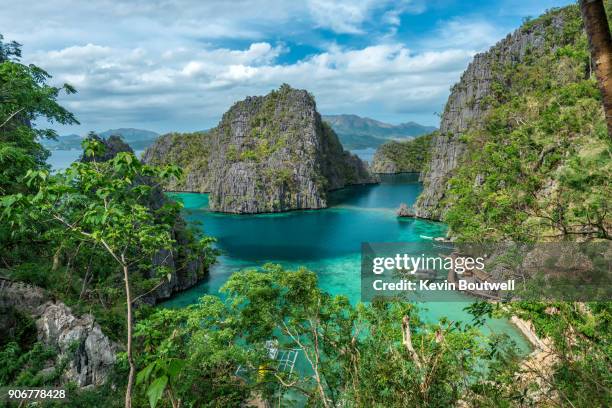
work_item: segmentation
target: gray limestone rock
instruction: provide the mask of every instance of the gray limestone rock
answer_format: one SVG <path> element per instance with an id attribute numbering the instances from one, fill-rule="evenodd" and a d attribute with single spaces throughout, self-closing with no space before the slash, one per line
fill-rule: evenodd
<path id="1" fill-rule="evenodd" d="M 556 15 L 549 21 L 539 21 L 532 25 L 520 28 L 499 42 L 488 51 L 475 56 L 458 83 L 453 86 L 441 119 L 440 134 L 434 137 L 429 164 L 422 176 L 424 188 L 415 206 L 417 217 L 432 219 L 441 219 L 445 209 L 442 203 L 448 188 L 449 179 L 466 154 L 466 146 L 461 140 L 461 136 L 470 129 L 476 129 L 482 126 L 482 122 L 490 108 L 490 100 L 495 96 L 492 87 L 496 79 L 495 67 L 502 66 L 523 61 L 527 54 L 536 54 L 546 46 L 546 35 L 549 30 L 560 32 L 564 26 L 562 15 Z"/>
<path id="2" fill-rule="evenodd" d="M 230 213 L 252 213 L 277 212 L 301 209 L 317 209 L 327 207 L 327 193 L 332 190 L 342 188 L 348 185 L 373 183 L 377 181 L 369 172 L 366 165 L 356 156 L 344 150 L 336 135 L 329 125 L 321 120 L 313 96 L 304 90 L 298 90 L 285 85 L 265 96 L 249 97 L 236 103 L 223 116 L 218 126 L 196 140 L 184 138 L 180 140 L 170 137 L 155 144 L 144 155 L 145 162 L 161 164 L 167 156 L 166 164 L 182 160 L 184 169 L 193 161 L 199 161 L 198 166 L 189 168 L 181 191 L 210 192 L 209 205 L 211 210 Z M 180 149 L 190 148 L 207 154 L 206 159 L 193 155 L 186 161 Z"/>

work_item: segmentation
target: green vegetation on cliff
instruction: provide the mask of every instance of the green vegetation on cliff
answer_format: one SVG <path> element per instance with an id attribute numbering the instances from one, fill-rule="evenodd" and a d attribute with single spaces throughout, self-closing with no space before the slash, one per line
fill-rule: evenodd
<path id="1" fill-rule="evenodd" d="M 210 192 L 210 208 L 215 211 L 238 213 L 278 212 L 299 209 L 317 209 L 327 207 L 327 192 L 350 185 L 375 182 L 364 163 L 356 156 L 344 150 L 332 128 L 320 118 L 313 95 L 304 90 L 297 90 L 286 84 L 264 96 L 249 97 L 235 103 L 223 116 L 218 126 L 203 134 L 171 134 L 162 137 L 144 153 L 144 162 L 157 165 L 168 164 L 179 165 L 184 171 L 184 178 L 165 184 L 167 190 Z"/>
<path id="2" fill-rule="evenodd" d="M 204 192 L 208 191 L 208 185 L 202 180 L 208 171 L 208 163 L 210 151 L 210 139 L 207 132 L 195 132 L 191 133 L 170 133 L 159 137 L 145 152 L 142 160 L 150 165 L 161 166 L 171 164 L 182 168 L 183 174 L 180 178 L 171 179 L 164 181 L 163 185 L 166 190 L 171 191 L 183 191 Z M 194 177 L 194 175 L 203 175 L 200 177 Z"/>
<path id="3" fill-rule="evenodd" d="M 492 66 L 491 93 L 479 101 L 487 112 L 459 135 L 444 135 L 446 139 L 457 138 L 463 144 L 452 148 L 461 153 L 458 166 L 454 168 L 441 202 L 435 203 L 454 236 L 466 242 L 498 241 L 505 240 L 538 242 L 561 241 L 610 240 L 612 191 L 612 140 L 607 131 L 600 92 L 591 69 L 590 56 L 578 6 L 574 5 L 551 11 L 539 18 L 527 22 L 518 32 L 525 35 L 544 27 L 544 41 L 541 46 L 526 49 L 523 59 L 511 58 Z M 532 322 L 538 335 L 550 342 L 548 376 L 544 388 L 551 400 L 551 405 L 586 406 L 609 406 L 611 401 L 610 324 L 611 302 L 572 303 L 568 302 L 516 302 L 501 308 L 507 316 L 514 314 Z M 498 383 L 489 390 L 499 394 L 499 400 L 512 399 L 512 388 Z M 608 16 L 612 10 L 612 1 L 607 1 Z"/>
<path id="4" fill-rule="evenodd" d="M 610 406 L 612 385 L 610 355 L 610 303 L 476 303 L 469 307 L 473 322 L 421 322 L 415 305 L 398 300 L 352 305 L 346 297 L 329 295 L 320 290 L 315 273 L 302 269 L 287 271 L 275 264 L 233 274 L 223 288 L 224 297 L 204 296 L 197 305 L 175 310 L 149 307 L 140 301 L 169 279 L 170 259 L 179 272 L 189 269 L 195 257 L 201 256 L 204 266 L 214 258 L 209 239 L 197 242 L 177 217 L 180 207 L 163 199 L 153 183 L 177 171 L 140 164 L 128 151 L 106 161 L 78 162 L 66 171 L 50 175 L 44 164 L 45 151 L 35 139 L 53 132 L 32 128 L 30 121 L 40 115 L 70 124 L 75 119 L 55 102 L 60 89 L 47 87 L 44 73 L 0 56 L 0 88 L 16 103 L 3 105 L 0 111 L 0 215 L 1 273 L 15 281 L 39 285 L 58 302 L 67 302 L 77 313 L 91 313 L 111 339 L 121 342 L 125 340 L 126 302 L 123 292 L 127 273 L 139 306 L 136 312 L 132 363 L 137 371 L 133 407 L 207 406 L 232 407 L 258 403 L 257 398 L 289 405 L 297 396 L 310 407 L 413 407 Z M 551 13 L 565 15 L 566 24 L 560 38 L 551 34 L 545 54 L 535 53 L 522 62 L 496 68 L 500 74 L 489 99 L 478 102 L 492 104 L 483 125 L 461 135 L 468 153 L 451 182 L 447 219 L 453 231 L 463 239 L 534 239 L 609 238 L 607 227 L 609 195 L 610 147 L 603 125 L 599 96 L 591 78 L 575 6 Z M 248 100 L 227 114 L 211 142 L 220 143 L 216 175 L 235 171 L 216 188 L 238 187 L 231 199 L 266 194 L 273 184 L 257 186 L 256 180 L 266 177 L 288 194 L 304 170 L 309 187 L 327 190 L 358 179 L 360 168 L 340 146 L 335 133 L 322 123 L 307 92 L 281 88 L 271 99 Z M 58 361 L 59 343 L 38 343 L 32 318 L 13 308 L 0 314 L 3 336 L 0 342 L 0 386 L 66 386 L 71 392 L 64 406 L 122 406 L 130 360 L 120 352 L 105 386 L 80 391 L 63 369 L 72 364 L 72 375 L 91 362 L 80 355 L 86 342 L 69 344 L 70 353 Z M 534 322 L 538 335 L 549 338 L 553 348 L 535 364 L 545 365 L 545 374 L 521 362 L 508 336 L 481 335 L 484 316 L 516 314 Z M 214 156 L 201 139 L 207 136 L 170 136 L 164 139 L 170 146 L 183 146 L 172 159 L 190 166 L 192 149 L 204 157 Z M 312 167 L 292 167 L 301 164 L 299 153 L 312 153 L 313 146 L 298 138 L 280 142 L 293 129 L 312 131 L 309 140 L 325 146 Z M 287 372 L 270 356 L 273 350 L 298 349 L 306 368 Z M 279 101 L 286 97 L 294 102 L 287 128 L 266 122 L 271 114 L 280 116 Z M 86 149 L 95 156 L 102 153 L 96 142 Z M 246 115 L 252 107 L 266 114 Z"/>
<path id="5" fill-rule="evenodd" d="M 584 237 L 610 238 L 612 191 L 612 143 L 606 129 L 600 92 L 592 75 L 586 37 L 583 31 L 578 6 L 572 6 L 550 13 L 525 25 L 521 30 L 529 30 L 534 24 L 544 24 L 547 28 L 544 47 L 537 52 L 528 52 L 521 63 L 498 64 L 494 69 L 496 79 L 492 86 L 493 93 L 481 102 L 491 106 L 482 126 L 473 128 L 461 136 L 468 153 L 449 182 L 451 187 L 445 200 L 448 210 L 444 218 L 455 234 L 466 240 L 511 238 L 521 240 L 562 239 Z M 563 31 L 552 29 L 556 18 L 563 20 Z"/>
<path id="6" fill-rule="evenodd" d="M 432 138 L 436 136 L 436 131 L 434 133 L 417 137 L 413 139 L 404 141 L 394 141 L 388 142 L 379 147 L 374 156 L 371 166 L 371 170 L 376 173 L 391 173 L 414 172 L 421 172 L 423 168 L 428 162 L 430 149 Z"/>
<path id="7" fill-rule="evenodd" d="M 7 102 L 0 108 L 0 261 L 0 332 L 0 386 L 44 386 L 65 384 L 71 389 L 73 406 L 83 406 L 75 386 L 100 385 L 113 375 L 116 347 L 111 344 L 125 341 L 126 323 L 126 304 L 140 307 L 137 314 L 148 312 L 147 305 L 195 283 L 204 276 L 215 255 L 209 238 L 196 239 L 179 215 L 180 206 L 164 198 L 155 181 L 176 174 L 175 168 L 157 168 L 141 164 L 130 149 L 118 137 L 103 141 L 94 135 L 84 142 L 86 156 L 63 172 L 51 173 L 44 161 L 48 153 L 39 142 L 40 137 L 55 137 L 53 130 L 36 128 L 33 123 L 37 117 L 65 124 L 76 123 L 75 117 L 55 102 L 61 90 L 75 92 L 69 85 L 57 89 L 46 84 L 49 74 L 32 65 L 26 66 L 19 62 L 19 45 L 7 48 L 0 42 L 0 92 Z M 119 384 L 124 384 L 126 370 L 119 366 Z M 125 288 L 129 284 L 131 295 L 127 302 Z"/>

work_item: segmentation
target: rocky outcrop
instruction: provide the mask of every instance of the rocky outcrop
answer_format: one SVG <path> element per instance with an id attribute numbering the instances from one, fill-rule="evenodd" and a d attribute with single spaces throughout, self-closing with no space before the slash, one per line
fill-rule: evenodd
<path id="1" fill-rule="evenodd" d="M 58 350 L 58 365 L 64 359 L 68 359 L 68 363 L 63 375 L 64 381 L 73 382 L 82 387 L 90 385 L 100 385 L 106 382 L 115 363 L 118 346 L 102 333 L 100 326 L 96 323 L 92 315 L 86 314 L 80 317 L 74 315 L 64 303 L 48 303 L 36 323 L 39 341 Z"/>
<path id="2" fill-rule="evenodd" d="M 393 174 L 400 173 L 399 167 L 396 162 L 386 155 L 379 150 L 377 150 L 373 157 L 371 165 L 371 171 L 375 173 L 382 174 Z"/>
<path id="3" fill-rule="evenodd" d="M 305 90 L 296 90 L 286 85 L 263 97 L 250 97 L 234 105 L 223 117 L 218 127 L 213 131 L 214 135 L 211 159 L 209 166 L 210 176 L 213 181 L 209 203 L 211 210 L 234 213 L 248 213 L 277 212 L 298 209 L 318 209 L 327 207 L 327 191 L 341 188 L 347 185 L 375 182 L 359 158 L 343 150 L 338 138 L 329 125 L 323 123 L 316 109 L 314 98 Z"/>
<path id="4" fill-rule="evenodd" d="M 371 171 L 379 174 L 391 174 L 411 172 L 420 173 L 428 162 L 432 139 L 438 132 L 433 132 L 431 134 L 420 136 L 410 140 L 400 142 L 396 141 L 387 142 L 378 148 L 373 158 L 371 166 Z"/>
<path id="5" fill-rule="evenodd" d="M 134 153 L 131 147 L 120 138 L 122 137 L 115 135 L 110 136 L 107 138 L 102 138 L 96 135 L 89 135 L 88 138 L 99 141 L 104 147 L 104 151 L 101 155 L 97 155 L 93 157 L 82 155 L 80 159 L 83 162 L 87 162 L 94 161 L 103 162 L 111 159 L 119 153 L 124 152 Z"/>
<path id="6" fill-rule="evenodd" d="M 507 66 L 524 61 L 526 57 L 535 55 L 546 47 L 546 38 L 549 31 L 562 32 L 564 25 L 563 15 L 559 14 L 524 26 L 509 35 L 485 53 L 477 54 L 461 77 L 460 81 L 453 86 L 442 116 L 439 135 L 434 137 L 428 166 L 422 177 L 424 189 L 417 201 L 415 208 L 418 217 L 432 219 L 440 219 L 445 211 L 443 202 L 449 179 L 466 154 L 466 146 L 460 138 L 469 130 L 481 127 L 484 119 L 496 97 L 494 87 L 495 82 L 501 79 L 500 67 Z"/>
<path id="7" fill-rule="evenodd" d="M 208 175 L 208 167 L 210 138 L 206 132 L 195 132 L 193 133 L 172 133 L 164 135 L 156 139 L 152 146 L 147 149 L 143 156 L 143 162 L 153 165 L 160 165 L 173 164 L 182 168 L 184 173 L 184 177 L 180 179 L 168 180 L 164 186 L 165 191 L 172 191 L 205 193 L 211 190 Z"/>
<path id="8" fill-rule="evenodd" d="M 413 217 L 415 216 L 413 208 L 404 203 L 402 203 L 396 212 L 397 216 L 400 217 Z"/>
<path id="9" fill-rule="evenodd" d="M 79 316 L 75 315 L 64 303 L 51 300 L 44 290 L 38 287 L 0 277 L 0 313 L 4 315 L 5 311 L 16 310 L 31 316 L 35 321 L 38 340 L 56 351 L 57 355 L 51 366 L 44 370 L 51 371 L 63 366 L 62 379 L 64 383 L 73 382 L 80 387 L 103 384 L 108 378 L 116 361 L 116 353 L 120 347 L 106 336 L 90 314 Z"/>
<path id="10" fill-rule="evenodd" d="M 157 164 L 180 164 L 180 160 L 172 159 L 187 146 L 198 147 L 183 152 L 183 163 L 193 160 L 202 162 L 194 169 L 188 169 L 182 191 L 210 191 L 209 204 L 211 210 L 232 213 L 249 213 L 278 212 L 299 209 L 318 209 L 327 207 L 327 192 L 350 185 L 376 182 L 375 178 L 370 175 L 366 166 L 358 157 L 345 151 L 331 127 L 322 121 L 313 98 L 307 91 L 292 89 L 287 84 L 265 96 L 249 97 L 233 105 L 223 116 L 221 122 L 203 138 L 188 140 L 184 137 L 180 140 L 169 137 L 147 151 L 144 157 L 145 162 Z M 194 155 L 194 151 L 207 153 Z"/>
<path id="11" fill-rule="evenodd" d="M 161 266 L 168 267 L 171 272 L 169 280 L 165 280 L 150 294 L 142 298 L 143 302 L 153 305 L 157 303 L 161 300 L 168 299 L 178 292 L 181 292 L 194 286 L 202 279 L 206 276 L 208 266 L 202 258 L 194 256 L 192 251 L 189 246 L 194 240 L 187 231 L 183 218 L 177 219 L 172 233 L 176 243 L 176 249 L 172 251 L 165 250 L 161 250 L 154 255 L 153 262 L 154 268 L 150 270 L 148 278 L 155 278 L 155 271 Z"/>

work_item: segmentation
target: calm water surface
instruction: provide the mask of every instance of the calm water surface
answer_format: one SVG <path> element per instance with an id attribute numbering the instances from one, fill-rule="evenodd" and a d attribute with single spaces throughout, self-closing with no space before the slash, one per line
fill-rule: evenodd
<path id="1" fill-rule="evenodd" d="M 195 287 L 178 295 L 163 304 L 170 307 L 183 307 L 193 303 L 204 294 L 216 294 L 232 273 L 243 268 L 257 267 L 267 262 L 274 262 L 291 269 L 304 266 L 317 273 L 322 289 L 333 294 L 342 294 L 348 296 L 352 302 L 358 302 L 360 297 L 360 243 L 365 242 L 411 242 L 423 240 L 420 236 L 441 236 L 447 231 L 443 224 L 420 220 L 409 219 L 401 220 L 396 217 L 395 210 L 401 202 L 414 203 L 422 188 L 414 174 L 384 176 L 380 185 L 351 187 L 332 193 L 330 208 L 322 210 L 298 211 L 279 214 L 251 215 L 231 215 L 208 212 L 208 198 L 206 194 L 175 193 L 169 195 L 183 202 L 187 220 L 199 224 L 205 233 L 218 238 L 217 246 L 223 253 L 211 270 L 208 278 Z M 469 302 L 469 297 L 462 295 L 464 302 L 429 302 L 421 304 L 423 320 L 434 321 L 444 316 L 456 321 L 469 321 L 471 316 L 462 310 Z M 528 343 L 512 325 L 505 320 L 490 319 L 486 331 L 507 332 L 525 353 L 529 349 Z"/>
<path id="2" fill-rule="evenodd" d="M 384 176 L 379 185 L 350 187 L 331 193 L 329 209 L 258 215 L 231 215 L 208 212 L 208 198 L 207 194 L 175 193 L 169 195 L 183 202 L 187 220 L 197 224 L 207 234 L 217 238 L 217 245 L 222 254 L 206 279 L 193 288 L 178 295 L 163 304 L 169 307 L 182 307 L 194 303 L 204 294 L 216 294 L 232 273 L 243 268 L 258 267 L 267 262 L 279 263 L 290 269 L 304 266 L 317 273 L 322 289 L 330 293 L 347 295 L 353 302 L 358 302 L 360 297 L 360 246 L 362 242 L 412 242 L 421 240 L 420 236 L 441 236 L 447 231 L 443 224 L 421 220 L 399 219 L 395 216 L 395 209 L 403 202 L 410 204 L 415 201 L 422 188 L 415 174 Z M 471 317 L 461 309 L 470 303 L 468 296 L 464 296 L 465 302 L 429 302 L 421 304 L 422 318 L 427 321 L 434 321 L 444 316 L 456 321 L 468 321 Z M 529 350 L 529 345 L 516 328 L 505 320 L 490 319 L 486 331 L 507 332 L 525 353 Z M 48 161 L 54 170 L 65 169 L 81 155 L 81 150 L 58 150 L 52 152 Z M 369 151 L 353 151 L 366 160 L 371 159 Z M 140 158 L 142 150 L 135 153 Z"/>
<path id="3" fill-rule="evenodd" d="M 330 199 L 330 208 L 322 210 L 298 211 L 279 214 L 251 215 L 231 215 L 208 212 L 208 195 L 184 193 L 170 195 L 184 203 L 186 218 L 203 229 L 205 233 L 218 239 L 217 245 L 222 254 L 206 279 L 193 288 L 178 295 L 163 304 L 169 307 L 183 307 L 193 303 L 204 294 L 216 294 L 232 273 L 240 269 L 260 266 L 266 262 L 279 263 L 290 269 L 304 266 L 317 273 L 322 288 L 329 293 L 346 295 L 354 302 L 358 302 L 360 295 L 360 243 L 365 242 L 412 242 L 421 240 L 420 236 L 442 236 L 447 228 L 442 224 L 422 220 L 398 219 L 395 215 L 395 209 L 403 202 L 410 204 L 415 201 L 422 188 L 413 173 L 393 176 L 384 176 L 380 184 L 372 186 L 356 186 L 333 192 Z M 471 317 L 461 309 L 470 303 L 469 298 L 463 295 L 465 302 L 429 302 L 420 304 L 423 320 L 434 321 L 444 316 L 456 321 L 468 321 Z M 529 350 L 529 345 L 516 328 L 505 320 L 490 319 L 486 331 L 507 332 L 525 353 Z M 65 169 L 81 155 L 81 150 L 58 150 L 52 152 L 48 161 L 54 170 Z M 371 151 L 353 151 L 366 160 L 371 159 Z M 140 158 L 142 150 L 135 153 Z"/>

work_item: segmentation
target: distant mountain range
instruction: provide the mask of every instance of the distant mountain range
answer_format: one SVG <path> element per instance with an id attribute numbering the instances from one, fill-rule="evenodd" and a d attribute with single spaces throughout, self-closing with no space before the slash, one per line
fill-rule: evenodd
<path id="1" fill-rule="evenodd" d="M 408 122 L 397 125 L 393 125 L 372 119 L 349 114 L 341 115 L 322 115 L 323 120 L 329 123 L 336 133 L 345 149 L 356 149 L 375 148 L 390 140 L 400 140 L 426 134 L 437 129 L 434 127 L 421 125 L 414 122 Z M 113 135 L 119 135 L 134 150 L 143 150 L 149 147 L 160 135 L 154 131 L 131 128 L 118 128 L 96 133 L 103 138 Z M 84 136 L 73 134 L 58 136 L 58 141 L 48 140 L 43 140 L 42 144 L 49 150 L 65 150 L 80 149 Z"/>
<path id="2" fill-rule="evenodd" d="M 112 135 L 120 135 L 126 143 L 128 143 L 133 150 L 143 150 L 150 146 L 159 135 L 158 133 L 147 130 L 131 128 L 121 128 L 117 129 L 111 129 L 96 133 L 100 136 L 105 138 Z M 84 136 L 73 134 L 68 135 L 59 136 L 57 141 L 49 140 L 43 140 L 42 143 L 45 147 L 51 150 L 63 150 L 80 149 Z"/>
<path id="3" fill-rule="evenodd" d="M 353 149 L 376 148 L 382 144 L 390 140 L 400 140 L 414 137 L 435 131 L 436 127 L 420 125 L 414 122 L 410 122 L 394 125 L 363 117 L 351 114 L 344 114 L 340 115 L 323 115 L 322 119 L 330 124 L 331 126 L 338 135 L 341 142 L 346 149 Z"/>

